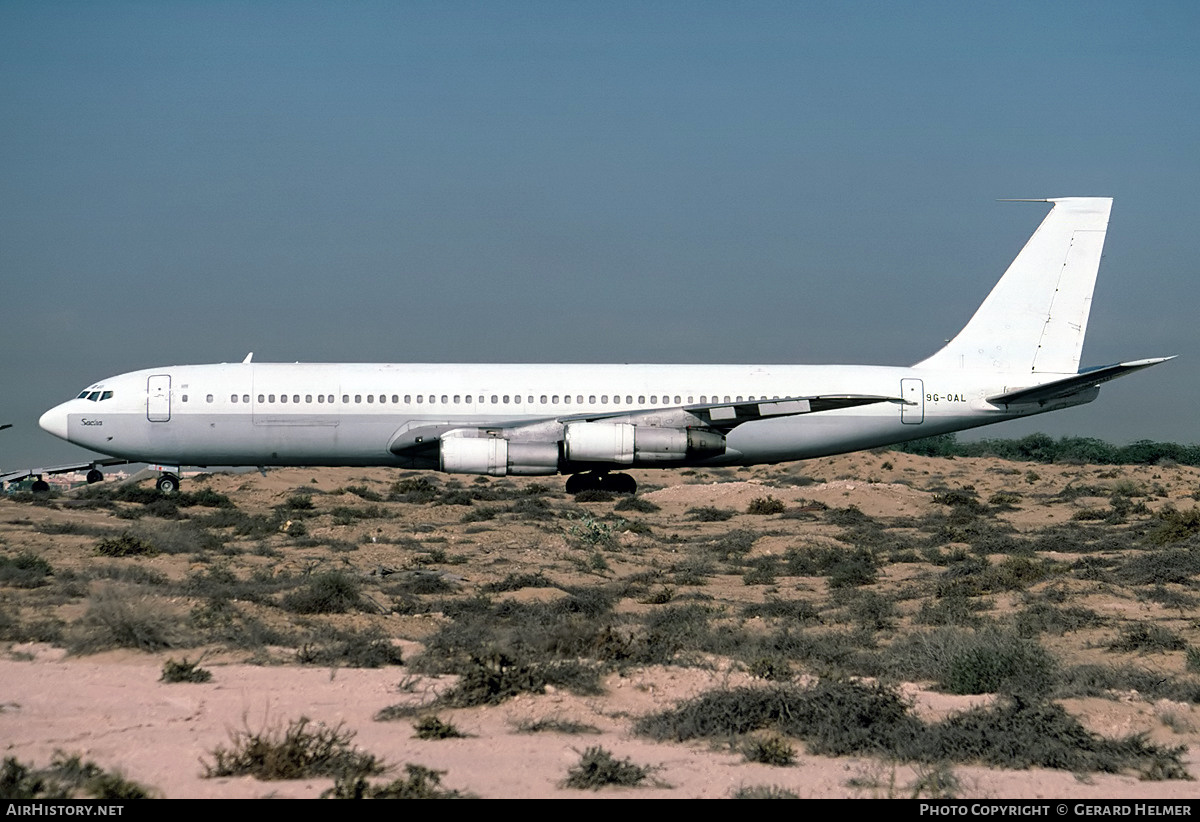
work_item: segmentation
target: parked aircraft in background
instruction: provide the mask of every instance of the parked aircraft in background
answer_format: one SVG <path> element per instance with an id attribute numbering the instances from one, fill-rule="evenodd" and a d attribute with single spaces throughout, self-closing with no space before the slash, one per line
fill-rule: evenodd
<path id="1" fill-rule="evenodd" d="M 61 438 L 114 458 L 158 464 L 160 490 L 177 490 L 180 466 L 388 466 L 496 476 L 568 474 L 569 493 L 596 487 L 633 493 L 636 483 L 621 469 L 777 463 L 870 448 L 1080 405 L 1096 399 L 1099 384 L 1171 358 L 1144 359 L 1079 370 L 1080 357 L 1112 202 L 1109 198 L 1056 198 L 1048 215 L 963 330 L 938 352 L 910 367 L 847 365 L 338 364 L 253 363 L 168 366 L 126 373 L 97 382 L 41 416 L 40 427 Z"/>

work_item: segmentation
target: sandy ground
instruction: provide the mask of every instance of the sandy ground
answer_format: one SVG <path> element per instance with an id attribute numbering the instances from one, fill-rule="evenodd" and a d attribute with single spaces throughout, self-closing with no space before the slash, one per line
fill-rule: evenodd
<path id="1" fill-rule="evenodd" d="M 718 660 L 701 667 L 651 667 L 608 676 L 602 696 L 587 697 L 561 692 L 520 696 L 497 706 L 439 711 L 468 737 L 427 742 L 413 738 L 412 720 L 381 722 L 373 718 L 382 707 L 423 702 L 451 685 L 453 677 L 421 678 L 400 667 L 361 669 L 245 664 L 245 654 L 209 648 L 203 662 L 214 678 L 205 684 L 166 684 L 158 680 L 165 660 L 186 654 L 119 650 L 77 657 L 45 644 L 9 644 L 0 659 L 0 749 L 24 762 L 45 765 L 56 751 L 79 754 L 171 798 L 316 797 L 331 785 L 328 778 L 266 783 L 250 778 L 204 778 L 205 762 L 239 730 L 271 731 L 301 716 L 353 732 L 355 745 L 384 759 L 400 774 L 405 763 L 418 763 L 444 772 L 443 785 L 483 797 L 636 797 L 725 798 L 744 786 L 767 785 L 785 787 L 803 798 L 908 796 L 917 774 L 911 766 L 862 758 L 823 758 L 800 753 L 795 767 L 775 767 L 745 762 L 741 756 L 703 743 L 662 744 L 632 735 L 633 719 L 709 689 L 751 681 L 739 666 Z M 684 526 L 683 508 L 701 504 L 741 510 L 765 491 L 791 505 L 819 499 L 831 505 L 855 505 L 872 516 L 908 516 L 931 510 L 930 494 L 910 479 L 935 472 L 975 482 L 983 496 L 1016 484 L 1028 465 L 996 472 L 996 462 L 934 461 L 896 455 L 823 462 L 824 482 L 796 488 L 763 485 L 760 477 L 709 483 L 676 477 L 645 497 L 664 507 L 655 522 Z M 1104 798 L 1193 799 L 1200 791 L 1195 781 L 1142 781 L 1131 775 L 1074 774 L 1050 770 L 1008 771 L 956 764 L 960 796 L 980 798 Z M 1184 759 L 1191 774 L 1200 776 L 1200 716 L 1193 705 L 1154 703 L 1133 693 L 1104 699 L 1073 700 L 1067 707 L 1094 732 L 1112 736 L 1143 732 L 1159 744 L 1190 745 Z M 580 792 L 562 786 L 567 771 L 592 744 L 656 769 L 654 786 Z M 321 488 L 339 485 L 365 472 L 307 471 L 223 479 L 222 491 L 274 500 L 316 477 Z M 86 562 L 86 555 L 61 537 L 14 531 L 42 514 L 0 500 L 6 550 L 35 550 L 60 566 L 72 550 Z M 990 699 L 986 696 L 956 697 L 911 684 L 904 687 L 922 715 L 935 718 Z M 516 559 L 504 570 L 538 568 L 544 557 L 500 524 L 491 533 L 496 549 Z M 600 730 L 597 734 L 521 733 L 518 724 L 542 718 L 583 722 Z M 1020 528 L 1070 519 L 1071 509 L 1031 507 L 1010 515 Z M 1195 469 L 1175 469 L 1179 475 L 1158 479 L 1182 495 L 1198 486 Z M 409 650 L 418 648 L 409 618 L 382 616 Z M 1047 482 L 1070 483 L 1080 469 L 1036 466 Z M 908 482 L 878 482 L 879 464 L 885 460 L 910 477 Z M 455 571 L 478 580 L 483 565 Z M 89 511 L 62 515 L 93 519 L 110 515 Z M 368 474 L 386 488 L 388 472 Z M 390 521 L 378 530 L 413 527 Z M 1121 601 L 1112 608 L 1143 607 Z"/>

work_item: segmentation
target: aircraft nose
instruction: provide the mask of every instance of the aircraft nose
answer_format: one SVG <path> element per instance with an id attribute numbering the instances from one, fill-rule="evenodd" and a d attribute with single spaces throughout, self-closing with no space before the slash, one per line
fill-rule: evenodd
<path id="1" fill-rule="evenodd" d="M 39 420 L 39 426 L 44 430 L 64 440 L 68 440 L 68 425 L 67 412 L 63 405 L 59 405 L 49 410 L 42 415 Z"/>

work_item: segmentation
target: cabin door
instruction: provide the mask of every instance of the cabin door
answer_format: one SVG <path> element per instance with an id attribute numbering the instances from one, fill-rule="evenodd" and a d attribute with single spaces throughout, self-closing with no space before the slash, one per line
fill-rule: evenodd
<path id="1" fill-rule="evenodd" d="M 171 375 L 153 375 L 148 378 L 147 397 L 147 417 L 150 422 L 165 422 L 170 420 L 171 412 L 170 402 L 171 382 Z"/>
<path id="2" fill-rule="evenodd" d="M 901 396 L 905 402 L 901 407 L 901 421 L 905 424 L 919 424 L 923 422 L 924 416 L 924 403 L 923 380 L 914 378 L 901 379 Z"/>

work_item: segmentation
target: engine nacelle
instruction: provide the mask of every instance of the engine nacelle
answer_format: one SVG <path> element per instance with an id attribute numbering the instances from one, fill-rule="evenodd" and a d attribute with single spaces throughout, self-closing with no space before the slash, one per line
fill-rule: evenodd
<path id="1" fill-rule="evenodd" d="M 566 425 L 564 455 L 568 461 L 586 463 L 613 463 L 621 465 L 673 462 L 680 462 L 690 459 L 719 455 L 725 452 L 725 438 L 719 433 L 697 429 L 661 428 L 622 423 L 580 422 Z"/>
<path id="2" fill-rule="evenodd" d="M 558 472 L 559 451 L 557 442 L 513 442 L 497 437 L 470 437 L 450 436 L 441 438 L 439 452 L 439 469 L 448 473 L 484 474 L 493 476 L 518 475 L 551 475 Z"/>

